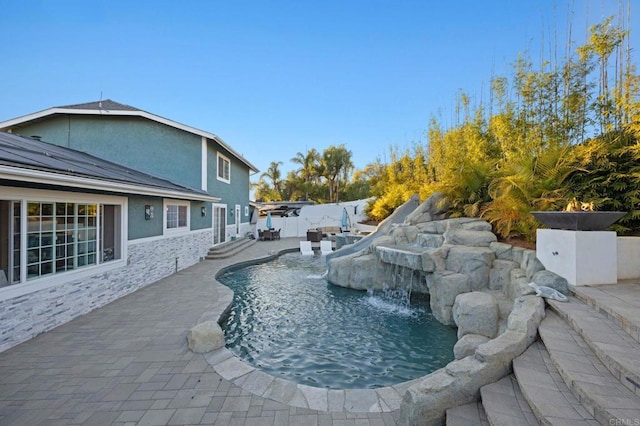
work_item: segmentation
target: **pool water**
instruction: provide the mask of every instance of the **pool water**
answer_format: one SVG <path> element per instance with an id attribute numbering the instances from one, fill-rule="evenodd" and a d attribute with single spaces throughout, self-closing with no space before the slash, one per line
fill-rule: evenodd
<path id="1" fill-rule="evenodd" d="M 393 385 L 425 375 L 444 366 L 453 359 L 453 346 L 456 341 L 456 329 L 441 324 L 433 318 L 426 301 L 404 306 L 381 296 L 331 285 L 324 279 L 325 259 L 304 257 L 297 253 L 284 254 L 272 261 L 226 272 L 217 279 L 234 291 L 233 307 L 222 326 L 225 333 L 226 346 L 238 356 L 261 371 L 280 378 L 311 386 L 334 389 L 374 388 Z"/>

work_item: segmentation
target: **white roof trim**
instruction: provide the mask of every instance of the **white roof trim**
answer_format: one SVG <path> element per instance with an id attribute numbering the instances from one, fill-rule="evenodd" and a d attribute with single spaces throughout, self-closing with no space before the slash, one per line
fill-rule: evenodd
<path id="1" fill-rule="evenodd" d="M 119 193 L 153 196 L 201 201 L 220 202 L 220 198 L 207 195 L 153 187 L 149 186 L 137 185 L 107 180 L 55 173 L 9 166 L 0 166 L 0 179 L 42 184 L 57 185 L 68 187 L 114 192 Z"/>
<path id="2" fill-rule="evenodd" d="M 40 111 L 5 121 L 0 123 L 0 130 L 30 121 L 36 120 L 50 115 L 59 114 L 84 115 L 100 115 L 123 116 L 136 116 L 148 119 L 159 123 L 214 140 L 218 143 L 225 149 L 255 172 L 259 171 L 255 166 L 245 159 L 218 136 L 212 133 L 208 132 L 167 119 L 163 117 L 140 110 L 103 110 L 66 108 L 55 107 Z"/>

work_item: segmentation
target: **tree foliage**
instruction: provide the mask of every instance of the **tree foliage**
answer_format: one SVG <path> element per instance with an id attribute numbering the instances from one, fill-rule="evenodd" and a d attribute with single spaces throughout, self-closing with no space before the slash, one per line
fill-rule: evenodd
<path id="1" fill-rule="evenodd" d="M 407 199 L 409 193 L 419 193 L 422 198 L 437 191 L 445 193 L 454 215 L 483 217 L 492 223 L 496 232 L 503 237 L 522 237 L 533 240 L 538 224 L 530 213 L 536 210 L 560 210 L 573 198 L 592 201 L 599 209 L 630 211 L 617 228 L 621 231 L 636 230 L 640 224 L 640 77 L 635 74 L 628 55 L 626 65 L 616 61 L 617 72 L 609 73 L 609 57 L 623 58 L 622 51 L 628 32 L 612 25 L 612 17 L 590 28 L 590 39 L 561 65 L 543 61 L 536 70 L 525 53 L 514 61 L 512 76 L 497 76 L 491 81 L 489 101 L 471 108 L 468 95 L 460 93 L 457 103 L 455 125 L 445 129 L 435 118 L 431 119 L 427 133 L 428 152 L 414 147 L 412 152 L 391 156 L 391 163 L 384 167 L 374 186 L 377 199 L 369 208 L 372 216 L 382 219 Z M 406 178 L 401 172 L 414 160 L 424 164 L 426 173 L 417 172 Z"/>
<path id="2" fill-rule="evenodd" d="M 315 148 L 305 153 L 299 152 L 290 161 L 300 166 L 297 170 L 292 171 L 287 174 L 286 179 L 282 179 L 280 167 L 283 162 L 271 162 L 270 166 L 260 177 L 259 181 L 253 184 L 256 201 L 306 200 L 315 201 L 320 203 L 329 202 L 336 202 L 367 197 L 369 192 L 368 181 L 361 179 L 351 180 L 354 169 L 351 152 L 344 145 L 332 146 L 327 147 L 321 154 Z"/>
<path id="3" fill-rule="evenodd" d="M 571 54 L 568 49 L 564 63 L 543 60 L 536 67 L 525 51 L 514 61 L 511 75 L 493 77 L 490 86 L 490 97 L 474 105 L 470 96 L 463 92 L 459 92 L 452 126 L 446 128 L 434 117 L 428 122 L 427 145 L 417 143 L 407 149 L 390 148 L 390 160 L 384 163 L 378 160 L 353 173 L 351 154 L 344 145 L 328 147 L 321 154 L 315 150 L 297 154 L 292 161 L 301 166 L 278 187 L 272 166 L 263 176 L 271 180 L 271 186 L 261 179 L 255 193 L 265 197 L 287 196 L 315 200 L 320 202 L 375 197 L 366 209 L 371 219 L 382 220 L 416 193 L 423 199 L 436 192 L 444 193 L 454 215 L 481 217 L 492 223 L 496 232 L 504 238 L 523 237 L 532 240 L 539 225 L 530 212 L 537 210 L 560 210 L 573 198 L 593 202 L 597 209 L 629 211 L 616 228 L 619 232 L 636 231 L 640 228 L 640 79 L 631 60 L 627 29 L 613 25 L 613 18 L 609 18 L 590 28 L 589 38 Z"/>

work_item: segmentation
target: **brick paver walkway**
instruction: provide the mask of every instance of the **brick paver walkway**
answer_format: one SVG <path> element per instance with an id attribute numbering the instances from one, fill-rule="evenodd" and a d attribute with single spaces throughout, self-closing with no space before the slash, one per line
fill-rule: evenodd
<path id="1" fill-rule="evenodd" d="M 260 258 L 283 249 L 297 247 L 299 238 L 257 243 L 230 259 L 204 261 L 0 354 L 0 425 L 179 425 L 395 425 L 398 413 L 358 413 L 318 411 L 294 407 L 253 395 L 217 374 L 201 354 L 193 354 L 187 347 L 186 333 L 216 300 L 218 291 L 213 277 L 220 268 L 245 260 Z"/>

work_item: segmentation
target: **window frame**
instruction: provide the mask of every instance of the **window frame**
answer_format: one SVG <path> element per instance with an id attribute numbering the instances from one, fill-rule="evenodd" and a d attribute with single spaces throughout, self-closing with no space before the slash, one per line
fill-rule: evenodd
<path id="1" fill-rule="evenodd" d="M 180 234 L 189 232 L 191 228 L 190 220 L 191 214 L 191 206 L 189 201 L 182 200 L 164 199 L 163 204 L 163 234 Z M 169 214 L 168 209 L 173 206 L 177 206 L 177 225 L 174 227 L 168 227 Z M 185 207 L 185 221 L 184 225 L 180 226 L 180 207 Z"/>
<path id="2" fill-rule="evenodd" d="M 231 161 L 228 157 L 221 153 L 217 151 L 216 162 L 216 176 L 217 180 L 225 183 L 230 184 L 231 182 Z M 224 177 L 224 164 L 228 164 L 227 165 L 228 176 Z M 220 163 L 222 159 L 223 167 L 221 171 Z"/>
<path id="3" fill-rule="evenodd" d="M 128 197 L 97 194 L 78 193 L 11 187 L 2 187 L 3 190 L 0 199 L 19 203 L 20 219 L 20 235 L 19 262 L 20 278 L 10 285 L 0 288 L 0 301 L 48 288 L 121 267 L 126 265 L 127 254 L 128 228 L 127 222 Z M 28 206 L 29 202 L 49 203 L 86 204 L 95 204 L 100 211 L 100 206 L 107 205 L 118 206 L 117 218 L 119 230 L 117 238 L 119 258 L 105 261 L 100 254 L 96 252 L 97 260 L 95 264 L 90 264 L 71 269 L 57 271 L 51 274 L 41 275 L 29 278 L 27 271 L 28 261 L 27 257 L 29 229 L 28 218 Z M 101 217 L 99 212 L 96 218 L 97 224 L 95 245 L 99 247 L 102 240 L 100 221 Z"/>

